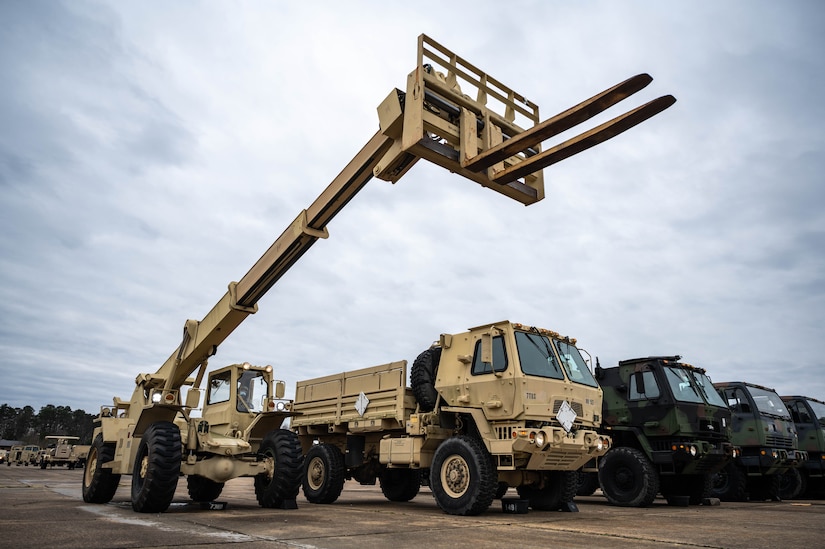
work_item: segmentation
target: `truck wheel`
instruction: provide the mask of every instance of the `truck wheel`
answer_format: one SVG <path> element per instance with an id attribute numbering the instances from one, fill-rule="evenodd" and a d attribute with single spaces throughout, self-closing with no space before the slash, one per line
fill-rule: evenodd
<path id="1" fill-rule="evenodd" d="M 530 507 L 538 511 L 554 511 L 560 509 L 564 502 L 573 501 L 578 489 L 578 471 L 551 471 L 545 474 L 545 485 L 542 489 L 529 485 L 517 486 L 517 490 L 521 499 L 528 499 Z"/>
<path id="2" fill-rule="evenodd" d="M 456 515 L 477 515 L 483 512 L 491 505 L 498 487 L 497 471 L 493 460 L 481 441 L 464 435 L 459 435 L 446 440 L 439 445 L 434 454 L 430 473 L 430 486 L 438 506 L 446 513 Z"/>
<path id="3" fill-rule="evenodd" d="M 198 475 L 187 475 L 187 487 L 190 498 L 196 502 L 208 502 L 213 501 L 219 497 L 224 487 L 224 483 L 214 481 L 208 478 Z"/>
<path id="4" fill-rule="evenodd" d="M 790 468 L 780 475 L 780 481 L 779 494 L 782 499 L 794 499 L 796 498 L 805 491 L 804 479 L 798 468 Z"/>
<path id="5" fill-rule="evenodd" d="M 345 479 L 345 470 L 343 453 L 335 446 L 328 444 L 319 444 L 313 446 L 307 453 L 304 461 L 302 487 L 305 498 L 311 503 L 322 504 L 328 504 L 336 501 L 342 492 Z"/>
<path id="6" fill-rule="evenodd" d="M 723 469 L 713 475 L 712 496 L 720 499 L 723 501 L 745 501 L 746 497 L 746 490 L 747 478 L 744 472 L 733 462 L 728 462 Z"/>
<path id="7" fill-rule="evenodd" d="M 441 349 L 439 347 L 426 350 L 418 355 L 413 364 L 410 375 L 411 387 L 414 395 L 420 407 L 421 411 L 428 412 L 434 410 L 438 395 L 434 385 L 441 355 Z"/>
<path id="8" fill-rule="evenodd" d="M 40 464 L 40 468 L 42 469 L 46 469 L 47 468 L 47 464 L 45 460 L 41 460 Z"/>
<path id="9" fill-rule="evenodd" d="M 780 482 L 781 474 L 774 474 L 770 475 L 761 475 L 757 477 L 747 477 L 746 484 L 750 501 L 762 501 L 767 500 L 778 501 L 780 498 Z"/>
<path id="10" fill-rule="evenodd" d="M 598 473 L 587 473 L 579 471 L 579 483 L 576 495 L 581 496 L 592 496 L 599 487 Z"/>
<path id="11" fill-rule="evenodd" d="M 259 452 L 265 459 L 272 459 L 274 467 L 271 479 L 265 472 L 254 477 L 255 494 L 260 506 L 267 508 L 278 508 L 286 501 L 294 501 L 298 493 L 301 480 L 302 458 L 300 443 L 296 434 L 286 429 L 279 429 L 269 432 L 262 441 Z"/>
<path id="12" fill-rule="evenodd" d="M 114 445 L 104 443 L 102 434 L 98 434 L 89 450 L 82 482 L 82 492 L 83 500 L 87 503 L 107 503 L 112 499 L 118 487 L 121 475 L 112 473 L 111 469 L 103 468 L 103 464 L 114 460 L 115 449 Z"/>
<path id="13" fill-rule="evenodd" d="M 145 513 L 160 513 L 168 508 L 174 496 L 180 472 L 182 452 L 180 429 L 172 422 L 161 421 L 152 424 L 146 429 L 141 437 L 133 469 L 131 497 L 133 511 Z"/>
<path id="14" fill-rule="evenodd" d="M 382 492 L 387 500 L 397 502 L 406 502 L 415 498 L 419 491 L 421 483 L 421 475 L 419 469 L 398 468 L 390 468 L 384 467 L 380 473 L 379 480 Z"/>
<path id="15" fill-rule="evenodd" d="M 605 495 L 610 503 L 620 506 L 631 507 L 646 507 L 652 504 L 659 489 L 659 480 L 658 475 L 653 466 L 644 454 L 635 448 L 625 447 L 616 447 L 608 451 L 602 459 L 598 475 L 600 484 Z"/>
<path id="16" fill-rule="evenodd" d="M 502 499 L 506 495 L 509 490 L 509 484 L 506 482 L 499 482 L 494 498 L 495 499 Z"/>

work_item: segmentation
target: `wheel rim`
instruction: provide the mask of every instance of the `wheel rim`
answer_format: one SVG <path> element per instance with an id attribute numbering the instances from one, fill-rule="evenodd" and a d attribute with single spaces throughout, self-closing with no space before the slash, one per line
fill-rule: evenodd
<path id="1" fill-rule="evenodd" d="M 141 460 L 140 465 L 139 475 L 141 479 L 145 479 L 148 470 L 148 466 L 149 462 L 148 455 L 144 455 Z"/>
<path id="2" fill-rule="evenodd" d="M 448 458 L 442 467 L 440 476 L 442 485 L 446 493 L 453 498 L 459 498 L 466 492 L 469 486 L 470 476 L 470 469 L 468 464 L 465 459 L 457 455 Z"/>
<path id="3" fill-rule="evenodd" d="M 93 448 L 90 452 L 87 462 L 87 466 L 84 475 L 84 482 L 86 486 L 90 486 L 94 477 L 94 473 L 97 467 L 97 462 L 98 458 L 96 449 Z"/>
<path id="4" fill-rule="evenodd" d="M 321 458 L 315 457 L 310 462 L 307 471 L 307 480 L 310 487 L 314 490 L 318 490 L 323 486 L 326 469 L 323 461 Z"/>
<path id="5" fill-rule="evenodd" d="M 617 487 L 625 492 L 635 486 L 635 476 L 631 470 L 626 467 L 621 467 L 616 472 L 615 479 Z"/>

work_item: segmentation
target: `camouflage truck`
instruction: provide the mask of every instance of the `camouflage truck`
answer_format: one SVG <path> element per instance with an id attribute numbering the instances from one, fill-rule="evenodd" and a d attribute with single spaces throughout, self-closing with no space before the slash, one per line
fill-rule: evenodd
<path id="1" fill-rule="evenodd" d="M 740 448 L 740 455 L 714 475 L 712 494 L 725 501 L 739 501 L 780 500 L 780 477 L 790 468 L 799 467 L 807 458 L 807 453 L 799 450 L 797 433 L 787 408 L 774 389 L 745 382 L 725 382 L 713 384 L 731 410 L 731 442 Z"/>
<path id="2" fill-rule="evenodd" d="M 49 436 L 45 437 L 47 446 L 41 454 L 39 464 L 42 470 L 48 467 L 61 466 L 65 465 L 70 469 L 74 469 L 78 464 L 78 460 L 72 456 L 72 450 L 75 443 L 80 437 L 58 435 L 60 436 Z M 53 441 L 50 445 L 48 441 Z"/>
<path id="3" fill-rule="evenodd" d="M 789 468 L 782 476 L 780 482 L 780 494 L 783 499 L 792 499 L 805 496 L 817 496 L 822 497 L 825 492 L 825 402 L 805 396 L 781 396 L 783 401 L 791 414 L 798 436 L 799 449 L 808 453 L 808 459 L 798 468 Z"/>
<path id="4" fill-rule="evenodd" d="M 603 432 L 612 436 L 614 446 L 599 461 L 597 474 L 593 463 L 584 469 L 579 495 L 591 495 L 600 484 L 603 493 L 613 505 L 641 507 L 650 505 L 659 492 L 670 501 L 672 496 L 687 496 L 690 504 L 700 504 L 711 492 L 712 474 L 721 469 L 737 451 L 729 442 L 730 410 L 715 390 L 704 369 L 680 362 L 681 356 L 656 356 L 620 361 L 617 367 L 606 368 L 596 367 L 596 376 L 604 392 L 603 409 Z"/>
<path id="5" fill-rule="evenodd" d="M 438 341 L 416 358 L 410 372 L 411 387 L 407 387 L 407 361 L 399 362 L 298 382 L 292 422 L 304 452 L 303 493 L 310 503 L 332 503 L 340 496 L 346 478 L 373 485 L 377 479 L 387 500 L 408 501 L 415 497 L 422 481 L 429 485 L 438 506 L 449 515 L 476 515 L 483 512 L 511 486 L 536 510 L 576 509 L 572 502 L 578 484 L 577 468 L 608 450 L 610 438 L 596 432 L 600 421 L 602 392 L 573 340 L 552 331 L 503 321 L 457 334 L 442 334 Z"/>

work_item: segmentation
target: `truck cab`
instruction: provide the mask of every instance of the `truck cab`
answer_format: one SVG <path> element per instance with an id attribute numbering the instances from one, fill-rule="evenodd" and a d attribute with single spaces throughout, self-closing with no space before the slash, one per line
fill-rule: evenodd
<path id="1" fill-rule="evenodd" d="M 731 429 L 732 443 L 741 448 L 741 454 L 715 475 L 713 493 L 721 499 L 730 501 L 779 499 L 780 478 L 788 469 L 800 466 L 807 458 L 807 453 L 799 450 L 797 432 L 789 412 L 783 401 L 773 389 L 755 384 L 737 381 L 713 384 L 732 412 Z"/>
<path id="2" fill-rule="evenodd" d="M 613 449 L 599 461 L 599 482 L 605 495 L 612 504 L 626 506 L 648 506 L 659 491 L 665 496 L 688 496 L 690 503 L 698 504 L 711 494 L 711 475 L 723 467 L 737 451 L 729 441 L 731 412 L 714 388 L 704 369 L 682 362 L 679 355 L 639 358 L 620 361 L 617 367 L 606 368 L 596 367 L 596 373 L 605 395 L 603 403 L 603 428 L 614 440 Z M 628 476 L 627 471 L 636 472 Z"/>
<path id="3" fill-rule="evenodd" d="M 802 496 L 817 495 L 821 496 L 825 490 L 825 402 L 807 396 L 781 396 L 782 400 L 786 405 L 792 417 L 798 436 L 799 450 L 807 452 L 808 458 L 800 468 L 793 468 L 788 470 L 783 477 L 780 488 L 783 499 L 791 499 Z"/>

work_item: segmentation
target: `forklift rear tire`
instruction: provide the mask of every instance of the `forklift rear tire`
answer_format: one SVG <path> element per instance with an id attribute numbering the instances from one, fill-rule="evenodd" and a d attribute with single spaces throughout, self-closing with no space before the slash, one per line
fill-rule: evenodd
<path id="1" fill-rule="evenodd" d="M 133 510 L 142 513 L 163 513 L 169 506 L 174 496 L 179 478 L 182 454 L 180 431 L 176 424 L 166 421 L 160 421 L 150 425 L 141 436 L 133 469 L 131 497 Z"/>
<path id="2" fill-rule="evenodd" d="M 211 502 L 218 498 L 224 487 L 224 483 L 214 481 L 208 478 L 198 475 L 187 475 L 187 487 L 190 498 L 196 502 Z"/>

